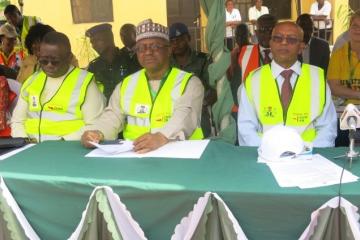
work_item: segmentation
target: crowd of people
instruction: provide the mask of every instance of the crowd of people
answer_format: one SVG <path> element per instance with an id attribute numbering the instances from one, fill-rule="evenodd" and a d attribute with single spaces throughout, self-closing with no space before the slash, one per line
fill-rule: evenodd
<path id="1" fill-rule="evenodd" d="M 48 25 L 41 23 L 38 18 L 23 16 L 16 6 L 8 5 L 3 12 L 8 22 L 0 26 L 0 74 L 10 80 L 0 79 L 0 107 L 0 134 L 4 137 L 21 137 L 32 138 L 39 142 L 49 140 L 80 140 L 85 147 L 92 147 L 92 142 L 122 138 L 133 140 L 135 151 L 143 153 L 156 149 L 170 141 L 177 140 L 210 138 L 216 136 L 213 126 L 211 106 L 217 101 L 217 89 L 210 85 L 208 69 L 212 62 L 210 55 L 191 49 L 191 36 L 186 25 L 182 23 L 174 23 L 169 28 L 149 19 L 143 21 L 137 25 L 124 24 L 119 31 L 124 47 L 120 49 L 115 44 L 112 26 L 106 23 L 93 26 L 87 30 L 86 34 L 98 56 L 84 69 L 79 68 L 76 57 L 73 53 L 67 36 Z M 360 11 L 355 11 L 351 17 L 346 39 L 331 54 L 328 42 L 313 35 L 313 30 L 322 28 L 314 22 L 325 21 L 324 29 L 328 27 L 326 12 L 322 8 L 331 9 L 324 0 L 316 0 L 317 19 L 315 12 L 300 15 L 295 22 L 289 21 L 279 22 L 259 0 L 249 10 L 249 19 L 254 26 L 254 37 L 247 24 L 241 22 L 240 12 L 234 8 L 234 1 L 227 0 L 225 4 L 226 20 L 224 26 L 226 33 L 224 47 L 230 47 L 234 45 L 231 41 L 235 39 L 236 45 L 231 54 L 231 64 L 227 71 L 227 77 L 230 82 L 234 101 L 233 116 L 237 121 L 238 144 L 242 146 L 259 146 L 263 133 L 273 126 L 281 124 L 294 128 L 305 141 L 312 142 L 315 147 L 333 147 L 338 132 L 337 115 L 335 105 L 350 103 L 358 104 L 360 97 Z M 22 89 L 17 93 L 11 85 L 12 80 Z M 9 117 L 10 107 L 15 100 L 16 105 Z"/>

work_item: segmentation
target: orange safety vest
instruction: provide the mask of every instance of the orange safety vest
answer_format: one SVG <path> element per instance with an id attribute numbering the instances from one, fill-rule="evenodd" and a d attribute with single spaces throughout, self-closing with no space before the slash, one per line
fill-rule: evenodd
<path id="1" fill-rule="evenodd" d="M 0 137 L 10 137 L 11 135 L 11 129 L 7 121 L 7 116 L 9 111 L 9 107 L 16 97 L 16 94 L 12 91 L 11 91 L 6 78 L 4 76 L 0 76 Z"/>
<path id="2" fill-rule="evenodd" d="M 241 69 L 242 76 L 241 77 L 240 82 L 244 82 L 250 72 L 256 69 L 262 65 L 262 59 L 260 53 L 259 44 L 254 44 L 256 45 L 246 45 L 242 47 L 238 58 L 238 63 Z M 234 104 L 231 111 L 235 113 L 238 112 L 238 106 Z"/>
<path id="3" fill-rule="evenodd" d="M 241 81 L 244 82 L 250 72 L 256 69 L 262 65 L 260 60 L 259 45 L 257 44 L 255 45 L 249 45 L 243 46 L 240 52 L 238 60 L 238 63 L 241 68 L 242 72 L 242 76 Z"/>
<path id="4" fill-rule="evenodd" d="M 20 50 L 18 51 L 14 51 L 8 56 L 10 57 L 6 57 L 3 52 L 0 52 L 0 65 L 4 65 L 10 68 L 15 69 L 19 69 L 22 62 L 25 56 L 24 51 Z"/>

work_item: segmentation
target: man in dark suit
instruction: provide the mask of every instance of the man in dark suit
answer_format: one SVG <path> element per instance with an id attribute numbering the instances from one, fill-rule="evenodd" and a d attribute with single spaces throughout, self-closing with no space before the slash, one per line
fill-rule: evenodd
<path id="1" fill-rule="evenodd" d="M 330 53 L 329 43 L 322 39 L 312 36 L 313 30 L 313 22 L 310 14 L 302 14 L 297 18 L 296 23 L 303 29 L 304 33 L 304 39 L 305 47 L 301 55 L 299 55 L 299 60 L 305 63 L 321 67 L 324 71 L 326 77 L 327 68 L 329 63 Z"/>

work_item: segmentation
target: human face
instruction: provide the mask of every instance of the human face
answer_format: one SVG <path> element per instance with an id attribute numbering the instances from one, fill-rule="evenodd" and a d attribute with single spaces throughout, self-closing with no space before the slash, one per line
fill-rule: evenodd
<path id="1" fill-rule="evenodd" d="M 59 77 L 63 75 L 68 71 L 70 64 L 71 58 L 71 54 L 69 50 L 65 49 L 65 47 L 61 46 L 48 44 L 44 43 L 41 43 L 40 47 L 39 58 L 38 60 L 41 67 L 44 72 L 49 76 L 55 78 Z"/>
<path id="2" fill-rule="evenodd" d="M 172 52 L 175 55 L 182 55 L 186 53 L 190 48 L 189 44 L 190 42 L 190 38 L 188 34 L 183 34 L 170 40 Z"/>
<path id="3" fill-rule="evenodd" d="M 354 18 L 351 24 L 349 30 L 351 42 L 352 41 L 359 43 L 360 43 L 360 17 L 355 17 L 357 18 Z"/>
<path id="4" fill-rule="evenodd" d="M 256 8 L 260 9 L 262 5 L 262 0 L 256 0 L 255 3 Z"/>
<path id="5" fill-rule="evenodd" d="M 265 21 L 258 21 L 257 24 L 256 35 L 258 39 L 259 45 L 265 48 L 269 48 L 269 44 L 272 30 L 273 30 L 274 24 L 273 22 Z"/>
<path id="6" fill-rule="evenodd" d="M 169 67 L 169 61 L 171 53 L 170 47 L 168 42 L 162 39 L 158 38 L 150 38 L 148 39 L 143 39 L 137 42 L 136 47 L 137 56 L 140 64 L 143 67 L 148 71 L 154 73 L 163 71 Z"/>
<path id="7" fill-rule="evenodd" d="M 4 53 L 9 54 L 12 52 L 15 46 L 16 42 L 16 38 L 10 38 L 3 36 L 1 40 L 1 48 Z"/>
<path id="8" fill-rule="evenodd" d="M 128 29 L 128 30 L 121 31 L 120 34 L 121 41 L 122 41 L 125 47 L 132 48 L 135 46 L 136 42 L 136 33 L 135 29 L 133 30 Z"/>
<path id="9" fill-rule="evenodd" d="M 5 14 L 5 17 L 8 23 L 9 23 L 16 27 L 17 26 L 18 26 L 22 18 L 21 14 L 18 12 L 13 12 L 15 13 L 11 13 Z"/>
<path id="10" fill-rule="evenodd" d="M 99 32 L 94 34 L 90 37 L 90 41 L 92 45 L 92 46 L 96 52 L 100 55 L 101 55 L 107 50 L 110 45 L 109 37 L 108 34 L 110 33 Z"/>
<path id="11" fill-rule="evenodd" d="M 228 1 L 226 4 L 226 8 L 228 12 L 230 12 L 234 9 L 234 5 L 233 1 Z"/>
<path id="12" fill-rule="evenodd" d="M 288 23 L 283 23 L 276 25 L 272 32 L 272 36 L 270 42 L 270 46 L 273 57 L 276 63 L 285 68 L 292 66 L 297 60 L 298 54 L 302 54 L 301 53 L 304 47 L 301 31 L 298 26 L 293 23 L 286 22 Z"/>

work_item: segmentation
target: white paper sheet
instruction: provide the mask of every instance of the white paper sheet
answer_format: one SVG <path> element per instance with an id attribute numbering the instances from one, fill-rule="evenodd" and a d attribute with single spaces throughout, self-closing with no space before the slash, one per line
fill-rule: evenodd
<path id="1" fill-rule="evenodd" d="M 111 154 L 116 154 L 125 152 L 132 151 L 134 147 L 133 145 L 133 141 L 123 140 L 125 141 L 118 141 L 118 143 L 116 144 L 100 144 L 93 142 L 90 141 L 89 143 L 90 143 L 98 149 L 103 151 L 104 153 Z"/>
<path id="2" fill-rule="evenodd" d="M 37 144 L 28 144 L 20 148 L 16 148 L 15 150 L 11 151 L 0 156 L 0 160 L 3 160 L 12 156 L 26 149 L 36 145 Z"/>
<path id="3" fill-rule="evenodd" d="M 340 183 L 340 179 L 342 168 L 329 160 L 318 154 L 316 154 L 309 160 L 297 160 L 295 159 L 283 162 L 273 163 L 267 163 L 271 170 L 280 187 L 295 187 L 297 186 L 301 188 L 312 188 L 331 185 L 338 184 Z M 354 182 L 358 180 L 358 177 L 354 175 L 350 172 L 346 170 L 344 170 L 342 181 L 342 183 Z"/>
<path id="4" fill-rule="evenodd" d="M 93 157 L 116 158 L 137 158 L 148 157 L 171 158 L 184 158 L 199 159 L 206 147 L 210 140 L 188 140 L 186 141 L 178 141 L 170 142 L 159 148 L 153 151 L 143 154 L 138 154 L 133 151 L 129 151 L 121 153 L 113 154 L 107 153 L 100 149 L 96 149 L 84 156 L 87 157 Z"/>

